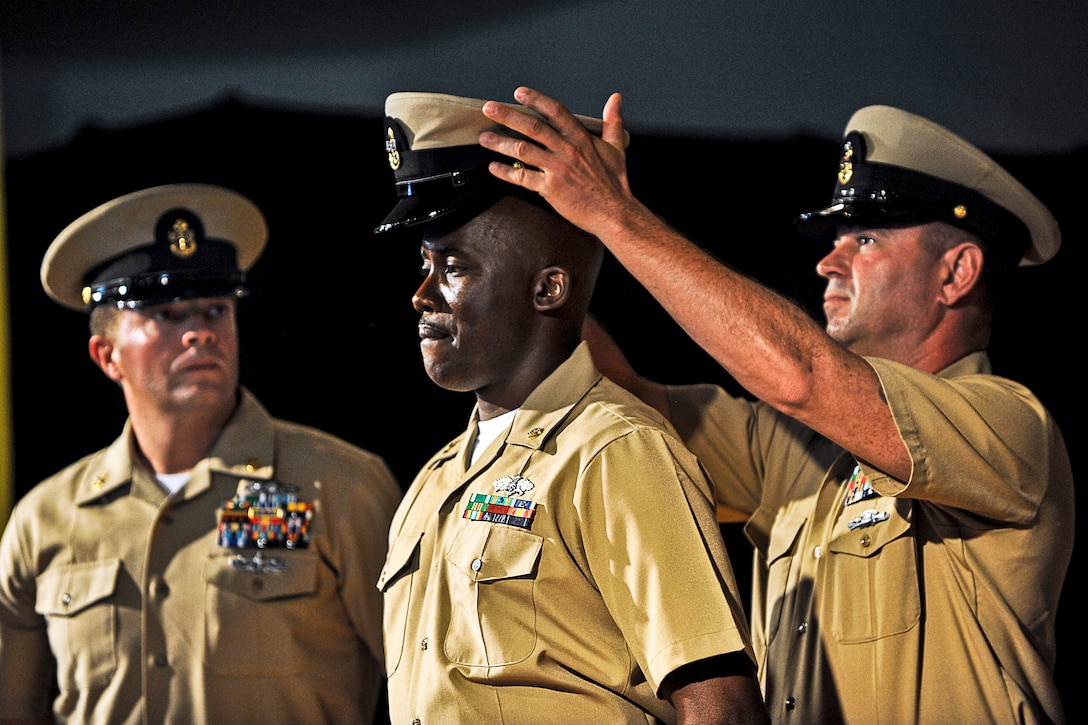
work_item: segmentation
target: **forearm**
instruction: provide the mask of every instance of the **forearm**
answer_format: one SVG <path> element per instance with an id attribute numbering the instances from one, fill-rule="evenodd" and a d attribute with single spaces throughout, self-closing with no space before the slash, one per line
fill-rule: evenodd
<path id="1" fill-rule="evenodd" d="M 912 463 L 881 391 L 879 378 L 868 363 L 836 342 L 802 309 L 770 289 L 733 270 L 672 229 L 641 205 L 631 205 L 600 232 L 605 245 L 698 345 L 702 347 L 752 395 L 823 434 L 890 475 L 907 481 Z M 848 409 L 855 411 L 854 415 L 842 415 Z"/>
<path id="2" fill-rule="evenodd" d="M 690 664 L 671 674 L 664 683 L 663 691 L 676 710 L 678 724 L 765 725 L 770 722 L 755 673 L 755 669 L 744 653 L 734 653 Z"/>
<path id="3" fill-rule="evenodd" d="M 765 287 L 722 264 L 703 249 L 676 232 L 641 204 L 632 203 L 600 230 L 601 239 L 618 260 L 653 295 L 684 331 L 752 394 L 788 414 L 797 416 L 812 398 L 812 389 L 822 371 L 821 364 L 840 367 L 854 357 L 834 343 L 804 311 Z"/>

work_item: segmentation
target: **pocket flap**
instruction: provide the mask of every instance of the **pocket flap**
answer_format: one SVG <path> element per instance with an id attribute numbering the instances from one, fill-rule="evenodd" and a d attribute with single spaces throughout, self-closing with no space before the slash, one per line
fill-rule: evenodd
<path id="1" fill-rule="evenodd" d="M 51 568 L 37 578 L 36 612 L 46 616 L 72 616 L 95 603 L 112 596 L 115 590 L 121 560 L 114 558 L 93 562 L 81 563 Z"/>
<path id="2" fill-rule="evenodd" d="M 533 576 L 542 550 L 543 538 L 519 528 L 495 524 L 485 525 L 471 523 L 463 528 L 457 536 L 445 558 L 468 578 L 478 582 Z"/>
<path id="3" fill-rule="evenodd" d="M 233 556 L 250 556 L 247 554 L 226 556 L 217 553 L 209 558 L 205 565 L 205 582 L 222 590 L 255 601 L 262 601 L 288 597 L 309 595 L 317 590 L 318 561 L 316 557 L 309 555 L 296 555 L 302 552 L 292 552 L 292 555 L 283 557 L 284 568 L 260 572 L 230 565 Z M 265 558 L 278 558 L 273 555 Z"/>
<path id="4" fill-rule="evenodd" d="M 829 543 L 829 548 L 832 552 L 862 557 L 870 557 L 880 552 L 885 545 L 908 533 L 911 527 L 910 516 L 911 505 L 909 500 L 886 497 L 880 497 L 867 500 L 864 505 L 855 505 L 847 508 L 842 519 L 848 523 L 838 523 L 842 528 Z"/>
<path id="5" fill-rule="evenodd" d="M 774 534 L 770 539 L 766 557 L 769 565 L 779 558 L 790 554 L 794 549 L 796 540 L 807 520 L 808 517 L 790 514 L 782 514 L 776 518 L 773 530 Z"/>
<path id="6" fill-rule="evenodd" d="M 385 564 L 376 585 L 378 589 L 384 592 L 390 583 L 403 574 L 410 573 L 418 568 L 418 559 L 419 545 L 423 535 L 420 531 L 419 533 L 410 535 L 398 536 L 393 543 L 387 555 Z"/>

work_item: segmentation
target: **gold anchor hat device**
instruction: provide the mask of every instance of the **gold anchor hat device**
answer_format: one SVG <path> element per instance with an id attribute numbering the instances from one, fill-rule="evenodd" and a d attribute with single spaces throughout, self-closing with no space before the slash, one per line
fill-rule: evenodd
<path id="1" fill-rule="evenodd" d="M 251 200 L 232 190 L 210 184 L 173 184 L 143 189 L 106 202 L 73 221 L 52 241 L 41 264 L 41 282 L 47 294 L 63 306 L 85 312 L 101 304 L 131 308 L 189 298 L 245 294 L 245 273 L 263 252 L 268 233 L 265 217 Z"/>

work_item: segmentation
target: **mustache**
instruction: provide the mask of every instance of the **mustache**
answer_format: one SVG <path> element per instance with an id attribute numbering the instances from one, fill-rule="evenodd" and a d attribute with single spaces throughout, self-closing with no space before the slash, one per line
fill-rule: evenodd
<path id="1" fill-rule="evenodd" d="M 423 318 L 417 324 L 418 331 L 421 338 L 448 337 L 452 337 L 452 330 L 447 326 L 438 321 L 433 318 Z"/>
<path id="2" fill-rule="evenodd" d="M 827 285 L 824 292 L 824 297 L 825 299 L 830 296 L 851 297 L 852 295 L 851 290 L 845 285 L 832 280 Z"/>

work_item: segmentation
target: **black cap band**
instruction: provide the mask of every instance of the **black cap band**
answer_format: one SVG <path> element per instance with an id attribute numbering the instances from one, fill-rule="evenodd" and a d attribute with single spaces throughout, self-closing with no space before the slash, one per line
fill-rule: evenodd
<path id="1" fill-rule="evenodd" d="M 222 240 L 204 238 L 203 224 L 198 216 L 188 209 L 176 208 L 163 213 L 156 224 L 155 241 L 129 250 L 91 269 L 83 278 L 83 301 L 91 308 L 105 303 L 130 308 L 184 299 L 245 294 L 244 275 L 237 262 L 237 253 L 234 245 Z"/>
<path id="2" fill-rule="evenodd" d="M 141 306 L 202 297 L 236 296 L 241 297 L 247 294 L 242 273 L 229 267 L 220 267 L 195 270 L 176 270 L 112 279 L 88 285 L 85 292 L 87 304 L 91 308 L 103 304 L 110 304 L 126 308 L 137 308 Z"/>
<path id="3" fill-rule="evenodd" d="M 1015 215 L 974 190 L 927 174 L 892 165 L 877 163 L 855 163 L 848 184 L 839 183 L 834 192 L 831 206 L 818 211 L 802 214 L 797 221 L 798 230 L 805 235 L 826 239 L 833 238 L 840 225 L 854 225 L 890 226 L 940 221 L 965 229 L 1006 252 L 1012 257 L 1019 258 L 1028 247 L 1030 236 L 1027 226 Z"/>

